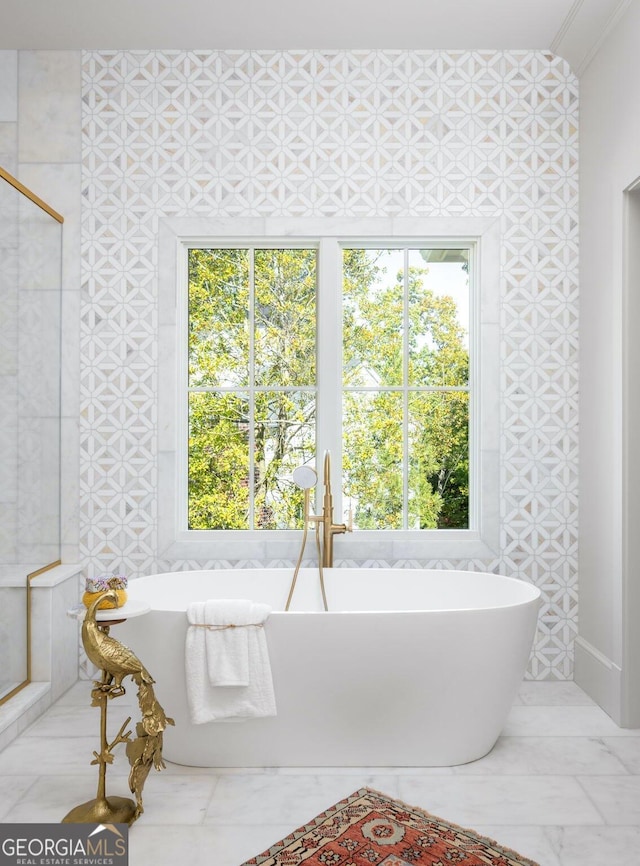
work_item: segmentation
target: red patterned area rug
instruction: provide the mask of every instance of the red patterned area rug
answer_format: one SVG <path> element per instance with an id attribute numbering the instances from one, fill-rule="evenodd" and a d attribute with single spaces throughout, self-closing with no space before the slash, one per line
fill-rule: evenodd
<path id="1" fill-rule="evenodd" d="M 462 828 L 368 788 L 363 788 L 341 801 L 258 856 L 246 862 L 242 866 L 488 866 L 539 866 L 533 862 L 468 829 Z"/>

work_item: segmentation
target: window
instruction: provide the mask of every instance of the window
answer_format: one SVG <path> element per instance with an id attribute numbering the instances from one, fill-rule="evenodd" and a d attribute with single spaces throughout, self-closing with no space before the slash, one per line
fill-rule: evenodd
<path id="1" fill-rule="evenodd" d="M 220 220 L 216 224 L 175 218 L 162 221 L 160 235 L 160 328 L 159 526 L 166 556 L 270 560 L 295 556 L 302 519 L 302 495 L 290 478 L 295 466 L 312 461 L 319 470 L 323 451 L 332 451 L 335 519 L 344 519 L 351 509 L 357 533 L 339 537 L 337 555 L 370 558 L 488 556 L 496 552 L 498 533 L 498 227 L 488 219 L 448 220 L 445 236 L 438 220 L 415 220 L 405 235 L 390 221 Z"/>
<path id="2" fill-rule="evenodd" d="M 301 526 L 301 493 L 290 481 L 293 468 L 315 458 L 317 413 L 337 444 L 338 460 L 342 457 L 343 486 L 357 529 L 463 529 L 469 527 L 469 275 L 472 247 L 344 246 L 332 241 L 341 263 L 338 289 L 317 284 L 317 247 L 189 247 L 188 254 L 188 526 L 190 530 L 287 529 Z M 342 406 L 336 414 L 331 396 L 337 384 L 326 379 L 319 390 L 315 366 L 328 367 L 328 357 L 341 351 L 337 340 L 316 341 L 316 298 L 321 293 L 320 304 L 337 306 L 333 312 L 342 322 Z"/>
<path id="3" fill-rule="evenodd" d="M 360 529 L 466 529 L 469 525 L 469 409 L 470 357 L 469 272 L 473 248 L 417 248 L 408 246 L 343 249 L 342 286 L 343 357 L 342 442 L 343 485 L 347 496 L 353 500 L 355 524 Z"/>
<path id="4" fill-rule="evenodd" d="M 316 333 L 317 251 L 313 248 L 190 248 L 188 254 L 188 527 L 193 530 L 296 528 L 302 523 L 302 494 L 290 481 L 293 468 L 314 458 L 316 417 Z"/>

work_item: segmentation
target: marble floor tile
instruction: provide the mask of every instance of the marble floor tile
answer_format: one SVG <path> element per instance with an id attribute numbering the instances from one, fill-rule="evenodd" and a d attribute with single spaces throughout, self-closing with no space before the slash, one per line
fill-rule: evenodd
<path id="1" fill-rule="evenodd" d="M 224 767 L 220 768 L 202 767 L 194 767 L 175 763 L 165 759 L 165 768 L 162 772 L 169 775 L 205 775 L 217 777 L 221 775 L 239 775 L 243 776 L 260 775 L 274 775 L 280 772 L 280 768 L 242 768 Z M 309 772 L 306 768 L 304 772 Z"/>
<path id="2" fill-rule="evenodd" d="M 288 775 L 240 777 L 230 776 L 220 777 L 205 818 L 206 824 L 252 824 L 271 823 L 288 824 L 292 829 L 305 824 L 320 812 L 364 786 L 373 788 L 393 797 L 398 797 L 397 781 L 395 777 L 363 776 L 341 775 L 334 776 L 318 775 Z"/>
<path id="3" fill-rule="evenodd" d="M 148 776 L 143 792 L 144 818 L 144 826 L 172 824 L 187 825 L 202 824 L 213 794 L 219 780 L 213 776 L 179 776 L 154 773 Z"/>
<path id="4" fill-rule="evenodd" d="M 638 736 L 638 730 L 621 728 L 598 706 L 513 706 L 503 730 L 503 736 L 554 736 L 593 737 Z"/>
<path id="5" fill-rule="evenodd" d="M 191 866 L 238 866 L 263 851 L 295 829 L 285 824 L 268 824 L 244 825 L 240 828 L 236 825 L 209 825 L 189 827 L 167 824 L 161 829 L 137 823 L 130 831 L 129 859 L 131 866 L 174 866 L 186 861 Z"/>
<path id="6" fill-rule="evenodd" d="M 281 775 L 338 775 L 359 777 L 364 776 L 377 776 L 383 778 L 401 775 L 453 775 L 455 769 L 450 767 L 344 767 L 293 767 L 273 768 L 273 771 Z"/>
<path id="7" fill-rule="evenodd" d="M 496 841 L 502 846 L 534 861 L 542 866 L 565 866 L 560 858 L 557 838 L 562 828 L 554 828 L 550 831 L 542 827 L 503 825 L 477 825 L 471 829 L 483 836 Z"/>
<path id="8" fill-rule="evenodd" d="M 399 777 L 398 784 L 400 799 L 453 822 L 470 827 L 480 824 L 552 825 L 599 824 L 604 821 L 575 778 L 558 776 L 497 776 L 421 777 Z"/>
<path id="9" fill-rule="evenodd" d="M 627 774 L 627 770 L 621 760 L 599 738 L 577 737 L 506 737 L 500 738 L 491 752 L 479 760 L 452 768 L 453 775 L 568 775 L 591 774 Z"/>
<path id="10" fill-rule="evenodd" d="M 30 737 L 80 737 L 98 734 L 100 721 L 100 711 L 98 707 L 84 706 L 66 706 L 55 705 L 24 731 L 23 736 Z M 111 728 L 115 722 L 114 714 L 109 706 L 108 718 Z M 125 713 L 122 719 L 115 728 L 117 730 L 129 713 Z"/>
<path id="11" fill-rule="evenodd" d="M 18 798 L 19 786 L 12 798 L 13 805 L 1 819 L 5 822 L 12 821 L 29 823 L 38 821 L 57 822 L 74 807 L 96 796 L 97 780 L 97 769 L 91 766 L 84 775 L 70 776 L 64 775 L 33 777 L 26 777 L 22 796 Z M 213 776 L 198 778 L 173 776 L 160 779 L 160 774 L 152 773 L 148 778 L 143 792 L 144 826 L 171 824 L 190 825 L 202 823 L 214 789 L 218 780 Z M 107 795 L 131 797 L 126 777 L 122 775 L 112 775 L 109 767 L 107 777 Z M 0 789 L 0 810 L 3 803 L 3 797 Z"/>
<path id="12" fill-rule="evenodd" d="M 618 866 L 636 866 L 640 861 L 640 826 L 621 826 L 617 827 L 571 827 L 563 828 L 559 842 L 560 860 L 561 866 Z M 541 861 L 541 866 L 546 866 L 545 861 Z"/>
<path id="13" fill-rule="evenodd" d="M 32 787 L 36 780 L 36 777 L 21 775 L 23 774 L 10 775 L 0 774 L 0 822 L 6 822 L 6 816 L 11 810 L 17 801 Z"/>
<path id="14" fill-rule="evenodd" d="M 31 778 L 31 785 L 21 798 L 17 798 L 12 808 L 1 820 L 5 823 L 11 822 L 22 823 L 47 822 L 58 823 L 74 807 L 95 797 L 97 786 L 97 772 L 80 776 L 56 775 Z M 126 780 L 122 779 L 114 786 L 107 785 L 107 794 L 129 796 Z"/>
<path id="15" fill-rule="evenodd" d="M 582 776 L 577 780 L 603 817 L 606 824 L 613 825 L 627 825 L 640 824 L 640 776 L 613 777 L 609 776 Z M 640 861 L 640 850 L 636 858 Z"/>
<path id="16" fill-rule="evenodd" d="M 518 695 L 521 703 L 530 706 L 563 706 L 582 705 L 595 706 L 593 700 L 578 686 L 573 682 L 546 682 L 524 681 L 519 688 Z"/>
<path id="17" fill-rule="evenodd" d="M 15 740 L 0 753 L 0 777 L 6 775 L 20 775 L 27 772 L 32 775 L 78 775 L 85 776 L 89 773 L 94 774 L 96 769 L 90 766 L 94 750 L 98 748 L 98 733 L 93 737 L 59 737 L 52 740 L 42 737 L 30 737 L 22 735 Z M 128 774 L 129 769 L 119 753 L 115 755 L 114 763 L 108 770 L 109 774 Z"/>
<path id="18" fill-rule="evenodd" d="M 640 775 L 640 736 L 633 737 L 612 737 L 602 739 L 605 745 L 621 762 L 630 774 Z"/>

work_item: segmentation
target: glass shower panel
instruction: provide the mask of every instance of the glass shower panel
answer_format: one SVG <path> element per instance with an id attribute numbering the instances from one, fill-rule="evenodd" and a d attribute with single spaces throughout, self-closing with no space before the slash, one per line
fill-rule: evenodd
<path id="1" fill-rule="evenodd" d="M 9 175 L 0 169 L 0 660 L 0 701 L 29 680 L 28 651 L 29 575 L 60 560 L 60 394 L 61 360 L 61 221 Z"/>

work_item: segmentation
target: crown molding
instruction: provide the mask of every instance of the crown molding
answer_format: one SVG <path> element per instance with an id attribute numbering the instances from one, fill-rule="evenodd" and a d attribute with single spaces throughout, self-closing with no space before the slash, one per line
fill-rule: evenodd
<path id="1" fill-rule="evenodd" d="M 601 47 L 631 4 L 632 0 L 620 0 L 607 21 L 605 26 L 597 39 L 585 56 L 577 71 L 578 76 L 582 75 L 598 52 Z"/>
<path id="2" fill-rule="evenodd" d="M 574 0 L 551 44 L 551 51 L 567 60 L 578 77 L 582 75 L 629 6 L 632 0 Z"/>

